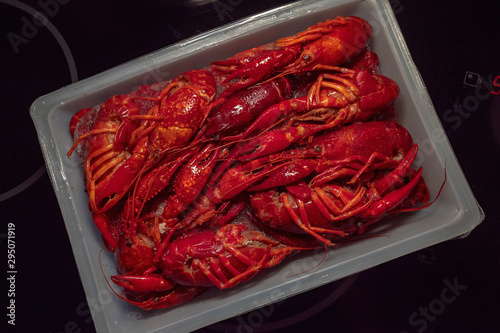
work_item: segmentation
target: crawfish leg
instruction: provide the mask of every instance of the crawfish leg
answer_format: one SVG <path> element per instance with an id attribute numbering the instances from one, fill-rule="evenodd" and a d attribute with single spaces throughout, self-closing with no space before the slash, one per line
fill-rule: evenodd
<path id="1" fill-rule="evenodd" d="M 265 254 L 259 262 L 256 262 L 250 259 L 237 250 L 232 249 L 233 254 L 240 260 L 245 262 L 250 266 L 241 274 L 226 257 L 219 255 L 220 264 L 214 260 L 209 260 L 210 264 L 207 265 L 206 261 L 198 260 L 194 262 L 218 289 L 226 289 L 234 287 L 239 283 L 247 280 L 259 272 L 263 267 L 265 262 L 270 254 Z M 236 276 L 228 280 L 221 271 L 220 263 L 222 263 L 223 267 L 227 269 Z M 215 271 L 215 274 L 211 271 Z"/>
<path id="2" fill-rule="evenodd" d="M 311 230 L 309 221 L 305 212 L 303 202 L 297 198 L 296 201 L 300 211 L 301 217 L 299 217 L 291 206 L 288 199 L 288 195 L 285 193 L 281 193 L 280 197 L 285 207 L 288 211 L 293 220 L 302 230 L 316 238 L 325 244 L 329 246 L 334 246 L 335 244 L 330 241 L 316 232 Z"/>
<path id="3" fill-rule="evenodd" d="M 172 283 L 160 276 L 153 275 L 147 276 L 122 275 L 120 276 L 112 276 L 111 279 L 114 283 L 126 289 L 137 292 L 164 291 L 170 290 L 175 286 Z"/>
<path id="4" fill-rule="evenodd" d="M 203 287 L 197 287 L 177 285 L 171 290 L 163 293 L 154 293 L 145 299 L 141 300 L 133 300 L 127 299 L 122 296 L 118 296 L 123 299 L 129 303 L 139 307 L 147 311 L 155 309 L 162 309 L 172 307 L 181 304 L 190 300 L 198 296 L 207 290 L 209 288 Z"/>

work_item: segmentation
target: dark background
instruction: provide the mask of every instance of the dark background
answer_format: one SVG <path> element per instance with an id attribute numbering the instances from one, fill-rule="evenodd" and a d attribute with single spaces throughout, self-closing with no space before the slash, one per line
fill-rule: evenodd
<path id="1" fill-rule="evenodd" d="M 500 228 L 499 224 L 500 203 L 498 198 L 500 155 L 500 97 L 487 91 L 500 91 L 492 82 L 500 74 L 499 1 L 398 0 L 390 1 L 413 58 L 421 74 L 453 148 L 474 193 L 486 214 L 486 219 L 467 238 L 444 242 L 298 296 L 204 328 L 197 332 L 300 332 L 305 331 L 326 332 L 500 332 Z M 37 97 L 168 45 L 210 29 L 289 2 L 285 0 L 266 1 L 260 0 L 176 1 L 158 0 L 136 1 L 117 1 L 40 0 L 36 1 L 0 1 L 0 203 L 1 207 L 0 254 L 3 272 L 7 272 L 7 225 L 14 222 L 16 237 L 16 326 L 7 325 L 7 273 L 2 273 L 0 324 L 13 332 L 91 332 L 95 331 L 58 205 L 48 177 L 34 127 L 29 114 L 29 107 Z M 33 11 L 44 12 L 52 28 L 34 25 Z M 74 64 L 69 66 L 56 33 L 63 37 L 74 59 Z"/>

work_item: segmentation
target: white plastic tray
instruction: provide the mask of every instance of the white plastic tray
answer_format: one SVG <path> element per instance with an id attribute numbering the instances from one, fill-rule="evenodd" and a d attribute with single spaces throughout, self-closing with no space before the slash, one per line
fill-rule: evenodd
<path id="1" fill-rule="evenodd" d="M 342 278 L 431 245 L 467 234 L 484 219 L 484 214 L 474 198 L 448 142 L 420 76 L 411 58 L 388 1 L 380 0 L 354 1 L 320 0 L 294 3 L 239 21 L 160 50 L 38 98 L 31 107 L 31 115 L 35 124 L 46 163 L 61 209 L 96 328 L 100 332 L 148 332 L 155 331 L 184 332 L 191 331 Z M 170 309 L 145 312 L 123 301 L 112 294 L 101 272 L 99 257 L 108 276 L 115 273 L 113 256 L 104 249 L 101 238 L 91 219 L 88 209 L 88 198 L 84 190 L 83 175 L 75 154 L 70 160 L 65 156 L 73 143 L 68 130 L 69 119 L 77 110 L 99 104 L 114 94 L 125 93 L 136 89 L 151 70 L 174 77 L 187 70 L 206 67 L 211 61 L 224 59 L 240 51 L 297 33 L 311 25 L 338 16 L 354 15 L 362 17 L 371 23 L 374 33 L 370 47 L 379 55 L 383 74 L 395 80 L 400 85 L 401 93 L 395 105 L 401 121 L 421 147 L 416 163 L 423 166 L 425 179 L 434 198 L 444 179 L 445 160 L 448 177 L 446 185 L 437 202 L 428 209 L 394 218 L 389 223 L 371 230 L 371 234 L 389 236 L 369 238 L 330 249 L 322 264 L 308 272 L 323 259 L 324 253 L 303 253 L 231 290 L 220 291 L 215 289 L 184 305 Z"/>

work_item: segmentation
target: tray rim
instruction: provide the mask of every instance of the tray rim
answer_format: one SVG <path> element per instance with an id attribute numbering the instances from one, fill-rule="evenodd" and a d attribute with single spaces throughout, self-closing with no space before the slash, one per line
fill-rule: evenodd
<path id="1" fill-rule="evenodd" d="M 75 236 L 76 226 L 70 223 L 73 211 L 69 209 L 65 209 L 63 203 L 71 194 L 58 184 L 63 178 L 61 166 L 51 163 L 59 159 L 51 149 L 56 146 L 52 137 L 41 131 L 43 127 L 47 128 L 51 126 L 49 119 L 52 113 L 42 114 L 44 110 L 52 110 L 65 103 L 60 101 L 60 96 L 69 93 L 71 99 L 97 91 L 109 82 L 110 73 L 124 72 L 118 76 L 123 78 L 141 74 L 159 54 L 161 58 L 160 62 L 176 59 L 181 56 L 179 49 L 183 49 L 183 54 L 200 50 L 196 47 L 202 40 L 212 36 L 217 36 L 216 41 L 205 47 L 209 48 L 224 42 L 226 38 L 219 37 L 236 26 L 240 28 L 232 32 L 233 37 L 246 33 L 241 31 L 246 25 L 284 11 L 299 8 L 311 2 L 301 1 L 272 9 L 220 27 L 127 62 L 90 77 L 63 87 L 53 92 L 38 98 L 31 106 L 30 113 L 36 128 L 47 169 L 63 214 L 64 220 L 73 251 L 78 241 Z M 390 40 L 399 50 L 397 56 L 407 67 L 413 80 L 407 83 L 412 84 L 417 89 L 422 89 L 427 92 L 421 76 L 412 59 L 388 0 L 376 0 L 360 1 L 356 0 L 342 1 L 330 1 L 324 0 L 317 2 L 317 6 L 326 3 L 333 3 L 344 4 L 366 2 L 374 4 L 389 27 Z M 467 209 L 463 212 L 461 218 L 470 218 L 471 222 L 465 225 L 459 230 L 454 230 L 453 234 L 448 234 L 449 239 L 464 237 L 483 221 L 485 216 L 483 211 L 475 198 L 452 149 L 447 137 L 445 138 L 448 149 L 447 154 L 451 154 L 451 162 L 456 165 L 458 176 L 464 180 L 460 185 L 462 191 L 467 194 Z M 430 97 L 428 93 L 419 95 L 421 104 L 431 106 L 425 109 L 427 117 L 434 127 L 442 128 L 439 118 L 434 110 Z M 90 265 L 90 274 L 83 269 L 86 265 L 78 262 L 85 258 L 77 258 L 77 254 L 74 252 L 77 265 L 88 302 L 89 300 L 87 280 L 83 277 L 94 274 Z M 307 289 L 301 289 L 294 293 L 289 293 L 286 298 L 336 280 L 331 274 L 325 276 L 323 280 L 319 279 L 317 283 L 309 284 Z M 362 265 L 353 267 L 352 272 L 344 277 L 393 259 L 378 262 L 373 260 Z M 404 248 L 405 254 L 415 251 L 423 247 L 406 244 Z M 92 310 L 92 315 L 96 323 L 102 314 Z M 269 299 L 258 306 L 264 306 L 278 299 Z M 126 70 L 132 65 L 139 65 L 134 71 Z M 433 245 L 439 242 L 428 242 L 425 247 Z M 98 86 L 92 83 L 98 81 Z M 235 314 L 239 313 L 238 309 Z"/>

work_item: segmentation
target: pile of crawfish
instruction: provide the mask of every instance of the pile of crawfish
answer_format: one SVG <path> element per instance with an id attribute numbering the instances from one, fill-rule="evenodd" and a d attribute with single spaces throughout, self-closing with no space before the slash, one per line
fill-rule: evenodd
<path id="1" fill-rule="evenodd" d="M 76 152 L 81 159 L 92 216 L 107 249 L 115 254 L 118 274 L 110 279 L 124 290 L 117 296 L 146 310 L 173 306 L 193 298 L 212 287 L 230 288 L 250 279 L 262 270 L 276 265 L 293 253 L 333 245 L 351 235 L 363 233 L 367 227 L 390 215 L 416 210 L 429 200 L 429 191 L 419 171 L 412 167 L 418 148 L 405 128 L 398 124 L 393 104 L 399 93 L 398 84 L 380 73 L 377 55 L 367 46 L 373 30 L 366 21 L 357 17 L 338 17 L 310 27 L 295 35 L 239 53 L 226 60 L 213 62 L 207 67 L 186 72 L 171 80 L 141 87 L 133 92 L 112 97 L 100 105 L 78 111 L 71 120 L 70 130 L 75 142 L 68 155 Z"/>

